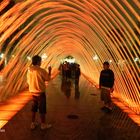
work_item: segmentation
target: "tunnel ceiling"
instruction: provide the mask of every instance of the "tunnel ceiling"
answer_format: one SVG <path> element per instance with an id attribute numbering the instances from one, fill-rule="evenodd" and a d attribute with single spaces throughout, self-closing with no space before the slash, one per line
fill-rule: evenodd
<path id="1" fill-rule="evenodd" d="M 140 64 L 140 52 L 139 48 L 140 44 L 139 39 L 139 4 L 138 0 L 29 0 L 16 3 L 6 11 L 5 8 L 11 2 L 8 0 L 2 0 L 0 9 L 2 12 L 0 20 L 0 41 L 1 53 L 4 53 L 8 63 L 4 71 L 5 75 L 9 78 L 14 81 L 16 80 L 18 84 L 13 83 L 14 91 L 23 87 L 23 80 L 25 76 L 27 67 L 32 63 L 27 58 L 37 54 L 41 55 L 45 53 L 47 54 L 47 61 L 43 61 L 43 67 L 47 68 L 48 64 L 51 64 L 56 70 L 61 62 L 59 61 L 69 55 L 73 56 L 80 65 L 83 73 L 91 78 L 96 83 L 98 83 L 99 75 L 102 68 L 102 63 L 107 60 L 111 63 L 111 68 L 115 73 L 116 77 L 115 82 L 115 90 L 116 96 L 120 96 L 127 103 L 133 105 L 137 106 L 140 104 L 139 85 L 139 80 L 140 72 L 139 68 Z M 7 91 L 7 96 L 9 95 Z"/>

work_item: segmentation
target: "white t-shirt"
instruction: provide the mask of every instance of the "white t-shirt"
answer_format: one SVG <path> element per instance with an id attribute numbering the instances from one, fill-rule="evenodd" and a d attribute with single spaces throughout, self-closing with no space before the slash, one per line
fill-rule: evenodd
<path id="1" fill-rule="evenodd" d="M 27 82 L 29 86 L 29 91 L 35 93 L 45 92 L 46 88 L 46 86 L 45 81 L 49 81 L 49 79 L 50 79 L 48 74 L 46 70 L 37 65 L 35 66 L 33 66 L 29 67 L 27 74 Z"/>

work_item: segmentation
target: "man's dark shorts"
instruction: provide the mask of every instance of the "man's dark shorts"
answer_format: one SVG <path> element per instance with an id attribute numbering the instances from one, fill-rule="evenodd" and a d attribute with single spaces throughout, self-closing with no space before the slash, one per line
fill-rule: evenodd
<path id="1" fill-rule="evenodd" d="M 34 96 L 33 94 L 32 107 L 32 112 L 37 112 L 39 108 L 39 113 L 42 114 L 46 114 L 46 97 L 45 92 L 42 92 L 42 94 L 41 92 L 39 96 Z"/>
<path id="2" fill-rule="evenodd" d="M 101 91 L 101 100 L 104 101 L 105 104 L 110 103 L 111 103 L 111 98 L 110 91 L 107 89 L 102 88 Z"/>

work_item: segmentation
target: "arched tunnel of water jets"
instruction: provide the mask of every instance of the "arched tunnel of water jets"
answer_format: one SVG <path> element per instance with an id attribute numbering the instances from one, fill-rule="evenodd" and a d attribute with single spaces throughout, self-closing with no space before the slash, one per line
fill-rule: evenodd
<path id="1" fill-rule="evenodd" d="M 107 60 L 111 63 L 111 68 L 115 74 L 115 87 L 114 96 L 118 97 L 137 113 L 140 113 L 140 105 L 139 72 L 140 60 L 139 58 L 140 54 L 139 45 L 140 45 L 138 36 L 139 32 L 138 11 L 138 1 L 124 1 L 86 0 L 37 0 L 32 0 L 28 1 L 24 1 L 16 4 L 6 12 L 1 15 L 0 22 L 0 40 L 1 54 L 4 53 L 4 55 L 1 59 L 1 63 L 5 60 L 7 60 L 7 64 L 2 71 L 5 80 L 5 84 L 2 88 L 0 96 L 0 100 L 4 100 L 11 96 L 15 95 L 26 86 L 26 73 L 28 68 L 31 64 L 30 58 L 36 54 L 43 55 L 43 54 L 47 55 L 41 66 L 47 69 L 48 65 L 53 66 L 53 72 L 57 71 L 60 64 L 60 60 L 70 55 L 75 58 L 80 67 L 83 74 L 89 77 L 98 85 L 100 71 L 102 70 L 102 63 Z M 3 0 L 1 3 L 1 12 L 7 6 L 10 1 L 8 0 Z"/>

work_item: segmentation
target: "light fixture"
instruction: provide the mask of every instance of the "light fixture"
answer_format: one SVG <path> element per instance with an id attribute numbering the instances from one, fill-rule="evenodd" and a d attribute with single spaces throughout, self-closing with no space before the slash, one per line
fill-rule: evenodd
<path id="1" fill-rule="evenodd" d="M 43 61 L 48 58 L 47 57 L 46 53 L 45 52 L 44 55 L 43 53 L 41 57 Z"/>
<path id="2" fill-rule="evenodd" d="M 30 55 L 29 57 L 28 55 L 27 58 L 30 62 L 31 58 Z"/>
<path id="3" fill-rule="evenodd" d="M 93 58 L 93 60 L 98 60 L 99 59 L 97 55 L 94 55 Z"/>
<path id="4" fill-rule="evenodd" d="M 134 62 L 138 62 L 139 60 L 139 58 L 137 56 L 135 59 L 134 57 Z"/>
<path id="5" fill-rule="evenodd" d="M 4 56 L 4 54 L 2 52 L 0 55 L 0 58 L 3 58 Z"/>

